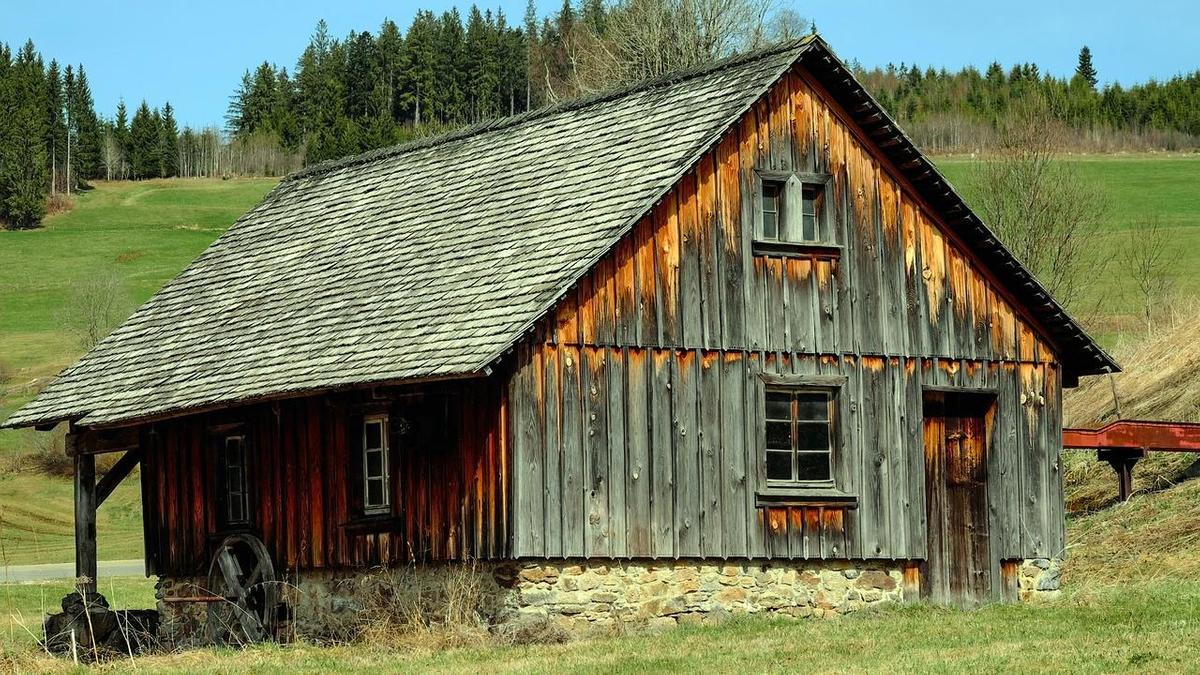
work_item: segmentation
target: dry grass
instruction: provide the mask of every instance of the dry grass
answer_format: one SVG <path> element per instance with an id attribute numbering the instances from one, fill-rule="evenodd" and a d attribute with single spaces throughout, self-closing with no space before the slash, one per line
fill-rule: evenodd
<path id="1" fill-rule="evenodd" d="M 1129 501 L 1087 516 L 1072 518 L 1068 526 L 1069 563 L 1064 578 L 1065 585 L 1116 585 L 1153 582 L 1200 582 L 1200 481 L 1189 481 L 1173 488 L 1152 494 L 1137 495 Z"/>
<path id="2" fill-rule="evenodd" d="M 1116 349 L 1114 354 L 1124 371 L 1109 377 L 1084 378 L 1080 387 L 1067 393 L 1064 402 L 1064 422 L 1066 426 L 1093 427 L 1115 420 L 1118 416 L 1113 391 L 1115 385 L 1122 418 L 1200 422 L 1200 313 L 1196 312 L 1179 320 L 1176 326 L 1143 340 L 1127 342 Z M 1090 452 L 1066 452 L 1063 458 L 1068 510 L 1076 512 L 1096 510 L 1112 505 L 1115 499 L 1115 476 L 1107 465 L 1096 461 L 1095 454 Z M 1135 492 L 1164 490 L 1189 478 L 1189 469 L 1200 455 L 1188 453 L 1150 453 L 1135 469 Z"/>

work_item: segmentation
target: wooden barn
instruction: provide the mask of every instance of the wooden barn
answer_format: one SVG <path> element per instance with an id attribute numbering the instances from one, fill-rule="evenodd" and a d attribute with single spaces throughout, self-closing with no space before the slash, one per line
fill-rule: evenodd
<path id="1" fill-rule="evenodd" d="M 70 425 L 68 451 L 75 456 L 77 557 L 84 586 L 95 577 L 95 512 L 118 481 L 140 464 L 147 574 L 160 576 L 163 620 L 229 604 L 255 638 L 281 614 L 313 625 L 358 605 L 341 581 L 390 569 L 431 576 L 471 563 L 513 617 L 548 617 L 579 625 L 764 611 L 819 615 L 914 596 L 963 605 L 1053 592 L 1065 546 L 1061 464 L 1061 390 L 1117 366 L 1010 253 L 817 36 L 607 94 L 307 169 L 287 178 L 117 330 L 7 421 L 8 427 Z M 96 481 L 95 456 L 123 451 L 114 468 Z"/>

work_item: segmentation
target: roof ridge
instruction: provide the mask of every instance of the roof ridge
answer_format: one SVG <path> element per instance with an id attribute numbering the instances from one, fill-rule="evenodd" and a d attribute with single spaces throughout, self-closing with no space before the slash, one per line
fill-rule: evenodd
<path id="1" fill-rule="evenodd" d="M 281 183 L 314 176 L 353 166 L 371 163 L 417 150 L 436 146 L 493 131 L 503 130 L 562 113 L 581 109 L 619 99 L 640 92 L 672 85 L 719 71 L 753 62 L 802 47 L 817 39 L 815 33 L 800 38 L 775 44 L 764 48 L 723 58 L 717 61 L 671 72 L 556 104 L 512 115 L 486 120 L 446 132 L 345 157 L 323 161 L 285 176 Z"/>

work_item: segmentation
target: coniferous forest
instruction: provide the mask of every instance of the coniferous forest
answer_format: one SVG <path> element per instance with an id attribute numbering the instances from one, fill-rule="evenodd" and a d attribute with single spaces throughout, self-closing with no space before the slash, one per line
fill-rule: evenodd
<path id="1" fill-rule="evenodd" d="M 45 62 L 31 41 L 17 50 L 0 44 L 0 222 L 10 227 L 34 227 L 58 196 L 86 188 L 89 180 L 284 174 L 304 165 L 398 143 L 499 116 L 517 113 L 806 35 L 813 27 L 779 0 L 565 0 L 558 10 L 540 17 L 531 1 L 520 19 L 472 5 L 465 13 L 418 11 L 406 28 L 386 19 L 377 29 L 333 37 L 322 20 L 292 67 L 265 62 L 246 72 L 230 98 L 224 128 L 179 129 L 169 101 L 96 113 L 84 67 Z M 1033 63 L 952 71 L 902 64 L 866 69 L 850 61 L 868 88 L 924 149 L 935 153 L 988 152 L 1010 119 L 1032 109 L 1059 122 L 1068 151 L 1179 150 L 1200 146 L 1200 71 L 1130 86 L 1103 85 L 1087 46 L 1078 51 L 1078 66 L 1068 78 L 1046 74 Z"/>

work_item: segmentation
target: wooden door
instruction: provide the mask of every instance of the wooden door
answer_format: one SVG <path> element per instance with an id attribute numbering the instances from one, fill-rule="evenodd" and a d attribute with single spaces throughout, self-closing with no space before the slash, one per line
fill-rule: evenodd
<path id="1" fill-rule="evenodd" d="M 929 392 L 925 394 L 924 427 L 926 475 L 927 555 L 921 586 L 922 596 L 935 603 L 971 607 L 992 598 L 995 562 L 990 551 L 989 523 L 987 499 L 987 464 L 995 397 L 978 394 L 939 392 Z"/>

